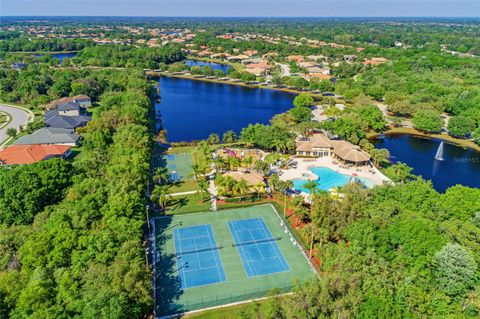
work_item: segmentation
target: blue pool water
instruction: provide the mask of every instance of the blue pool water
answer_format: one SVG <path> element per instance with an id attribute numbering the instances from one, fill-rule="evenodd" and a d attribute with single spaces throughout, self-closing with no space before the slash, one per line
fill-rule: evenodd
<path id="1" fill-rule="evenodd" d="M 317 188 L 321 190 L 327 191 L 331 188 L 344 186 L 350 182 L 351 176 L 338 173 L 328 168 L 322 167 L 316 167 L 311 169 L 312 173 L 319 177 L 317 181 Z M 303 185 L 308 181 L 305 179 L 297 179 L 292 181 L 295 189 L 306 193 L 310 193 L 308 189 L 304 188 Z M 362 178 L 357 177 L 356 179 L 359 180 L 368 187 L 372 187 L 373 183 L 369 180 Z"/>

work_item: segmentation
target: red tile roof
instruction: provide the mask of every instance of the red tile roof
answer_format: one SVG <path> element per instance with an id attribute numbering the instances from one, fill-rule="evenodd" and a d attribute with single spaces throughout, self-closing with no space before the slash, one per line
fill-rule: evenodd
<path id="1" fill-rule="evenodd" d="M 34 163 L 53 157 L 58 157 L 62 156 L 70 150 L 71 146 L 63 145 L 44 145 L 46 144 L 32 145 L 29 144 L 25 145 L 14 145 L 7 148 L 0 152 L 0 164 L 10 165 L 21 164 L 30 164 Z"/>

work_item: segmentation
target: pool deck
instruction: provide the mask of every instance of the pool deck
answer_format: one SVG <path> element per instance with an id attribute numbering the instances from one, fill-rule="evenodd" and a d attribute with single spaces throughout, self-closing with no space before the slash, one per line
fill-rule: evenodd
<path id="1" fill-rule="evenodd" d="M 392 182 L 376 168 L 372 168 L 369 166 L 354 167 L 348 168 L 341 167 L 343 164 L 330 157 L 323 157 L 321 158 L 296 158 L 297 168 L 285 169 L 281 170 L 282 173 L 280 177 L 281 180 L 287 180 L 300 179 L 315 180 L 319 178 L 309 170 L 314 167 L 325 167 L 334 170 L 335 172 L 350 176 L 354 174 L 361 178 L 367 179 L 375 185 L 381 185 L 385 182 Z"/>

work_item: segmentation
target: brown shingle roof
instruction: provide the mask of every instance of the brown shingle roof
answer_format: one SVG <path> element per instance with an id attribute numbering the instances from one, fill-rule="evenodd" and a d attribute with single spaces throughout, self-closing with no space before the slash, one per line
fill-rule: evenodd
<path id="1" fill-rule="evenodd" d="M 334 152 L 337 156 L 346 161 L 357 163 L 361 162 L 365 162 L 370 160 L 370 155 L 362 150 L 361 151 L 360 147 L 349 142 L 341 140 L 336 141 L 332 141 Z"/>

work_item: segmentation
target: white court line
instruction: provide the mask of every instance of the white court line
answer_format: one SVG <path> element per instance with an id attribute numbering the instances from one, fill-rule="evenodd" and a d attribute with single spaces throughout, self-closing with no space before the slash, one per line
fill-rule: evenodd
<path id="1" fill-rule="evenodd" d="M 253 275 L 252 269 L 251 268 L 248 262 L 248 260 L 244 250 L 243 251 L 243 246 L 239 245 L 241 246 L 236 245 L 237 250 L 241 250 L 241 256 L 244 258 L 241 258 L 242 262 L 243 266 L 244 264 L 244 269 L 246 272 L 248 277 L 250 277 L 245 266 L 246 265 L 249 269 L 251 274 Z M 229 229 L 231 225 L 233 229 L 233 231 L 232 233 L 232 229 L 230 229 L 232 234 L 234 238 L 235 243 L 241 243 L 241 242 L 237 234 L 236 226 L 236 222 L 229 222 Z M 240 249 L 238 248 L 239 246 L 240 248 Z M 237 240 L 238 238 L 238 242 Z"/>
<path id="2" fill-rule="evenodd" d="M 174 229 L 174 241 L 175 251 L 177 251 L 176 242 L 175 238 L 176 238 L 178 239 L 179 248 L 181 249 L 181 241 L 178 233 L 178 229 Z M 186 277 L 184 272 L 184 268 L 182 265 L 180 269 L 181 271 L 182 275 L 181 277 L 184 284 L 184 288 L 188 288 L 186 286 Z M 179 262 L 178 261 L 178 256 L 176 260 L 177 268 L 177 272 L 178 270 L 178 266 Z M 175 237 L 175 233 L 177 236 Z"/>
<path id="3" fill-rule="evenodd" d="M 212 252 L 214 259 L 218 275 L 220 280 L 222 279 L 222 277 L 219 271 L 216 255 L 214 251 L 212 251 Z M 216 242 L 215 240 L 212 244 L 212 240 L 210 234 L 211 227 L 206 229 L 208 230 L 207 231 L 209 242 L 213 248 L 216 244 Z M 213 230 L 212 233 L 213 235 Z M 222 266 L 223 268 L 223 265 Z"/>

